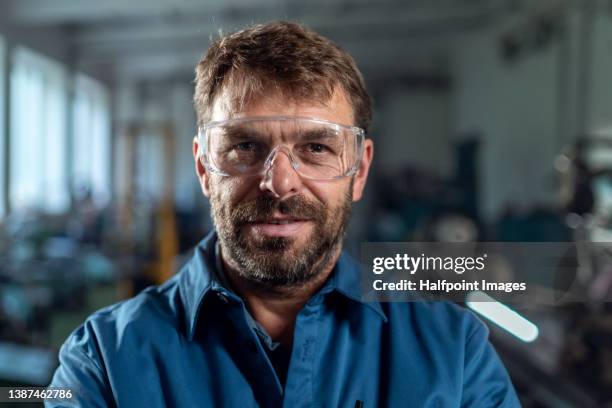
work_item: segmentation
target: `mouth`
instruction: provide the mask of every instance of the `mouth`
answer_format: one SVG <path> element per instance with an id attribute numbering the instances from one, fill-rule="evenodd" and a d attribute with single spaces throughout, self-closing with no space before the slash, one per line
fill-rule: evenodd
<path id="1" fill-rule="evenodd" d="M 259 234 L 271 237 L 295 237 L 302 233 L 304 228 L 312 221 L 307 219 L 288 217 L 271 217 L 247 223 L 245 227 L 252 231 Z"/>

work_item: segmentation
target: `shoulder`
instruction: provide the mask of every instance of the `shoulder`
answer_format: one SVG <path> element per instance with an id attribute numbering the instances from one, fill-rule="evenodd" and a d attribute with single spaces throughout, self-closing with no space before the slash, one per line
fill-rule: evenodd
<path id="1" fill-rule="evenodd" d="M 421 336 L 430 343 L 439 346 L 443 346 L 452 343 L 456 346 L 460 343 L 467 345 L 474 338 L 479 338 L 481 342 L 488 339 L 489 330 L 482 321 L 471 311 L 454 303 L 443 301 L 412 301 L 414 302 L 389 303 L 382 305 L 391 326 L 403 327 Z"/>
<path id="2" fill-rule="evenodd" d="M 169 344 L 182 342 L 187 332 L 187 321 L 191 319 L 204 293 L 210 285 L 210 278 L 207 272 L 210 267 L 210 255 L 217 236 L 212 232 L 197 246 L 192 257 L 177 274 L 162 285 L 149 287 L 136 296 L 97 311 L 87 318 L 69 337 L 64 344 L 63 349 L 68 350 L 84 349 L 88 352 L 106 354 L 118 358 L 133 351 L 148 348 L 162 349 Z"/>
<path id="3" fill-rule="evenodd" d="M 99 361 L 106 350 L 120 351 L 126 348 L 136 347 L 138 343 L 155 335 L 154 339 L 163 340 L 159 337 L 176 335 L 181 327 L 182 306 L 178 285 L 180 274 L 177 275 L 162 285 L 147 288 L 133 298 L 119 302 L 99 310 L 90 315 L 84 322 L 72 332 L 62 347 L 63 352 L 73 351 L 83 353 L 95 361 Z"/>

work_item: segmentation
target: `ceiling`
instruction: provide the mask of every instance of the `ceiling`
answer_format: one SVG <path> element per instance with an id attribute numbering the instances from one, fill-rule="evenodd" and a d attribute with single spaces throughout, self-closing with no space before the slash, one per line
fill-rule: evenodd
<path id="1" fill-rule="evenodd" d="M 288 19 L 302 22 L 336 41 L 353 54 L 369 78 L 380 79 L 408 72 L 433 72 L 442 69 L 449 45 L 458 34 L 489 24 L 502 14 L 523 3 L 518 0 L 383 0 L 378 2 L 362 0 L 314 0 L 307 3 L 291 0 L 116 0 L 93 1 L 72 0 L 4 0 L 0 28 L 30 35 L 54 36 L 62 41 L 67 57 L 74 66 L 109 81 L 128 79 L 145 80 L 192 76 L 193 67 L 210 42 L 220 32 L 228 32 L 252 23 L 278 19 Z M 553 0 L 537 0 L 538 4 L 556 2 Z"/>

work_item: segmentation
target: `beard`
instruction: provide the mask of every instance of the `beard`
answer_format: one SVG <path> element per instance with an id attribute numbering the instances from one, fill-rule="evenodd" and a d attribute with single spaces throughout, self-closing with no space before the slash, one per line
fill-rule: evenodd
<path id="1" fill-rule="evenodd" d="M 239 277 L 262 289 L 273 291 L 280 289 L 298 287 L 315 279 L 325 270 L 340 247 L 344 238 L 351 210 L 351 203 L 352 179 L 350 187 L 337 208 L 328 208 L 320 202 L 309 201 L 300 194 L 281 201 L 268 196 L 260 196 L 252 200 L 238 203 L 233 209 L 221 200 L 220 194 L 213 192 L 210 197 L 213 222 L 216 228 L 223 253 Z M 298 245 L 294 237 L 273 237 L 245 232 L 247 224 L 270 218 L 274 213 L 298 219 L 306 219 L 313 224 L 311 235 L 304 244 Z"/>

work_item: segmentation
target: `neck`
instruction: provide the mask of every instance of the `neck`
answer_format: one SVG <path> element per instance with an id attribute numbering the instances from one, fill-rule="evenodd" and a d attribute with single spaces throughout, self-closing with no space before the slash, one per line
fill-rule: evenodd
<path id="1" fill-rule="evenodd" d="M 297 286 L 272 288 L 264 287 L 241 276 L 221 254 L 222 262 L 227 278 L 233 289 L 245 302 L 248 309 L 255 320 L 264 327 L 266 331 L 274 340 L 280 342 L 284 347 L 291 348 L 295 323 L 298 314 L 309 299 L 322 287 L 329 277 L 340 254 L 341 247 L 334 249 L 333 256 L 327 257 L 327 264 L 323 266 L 321 271 L 311 281 Z"/>

